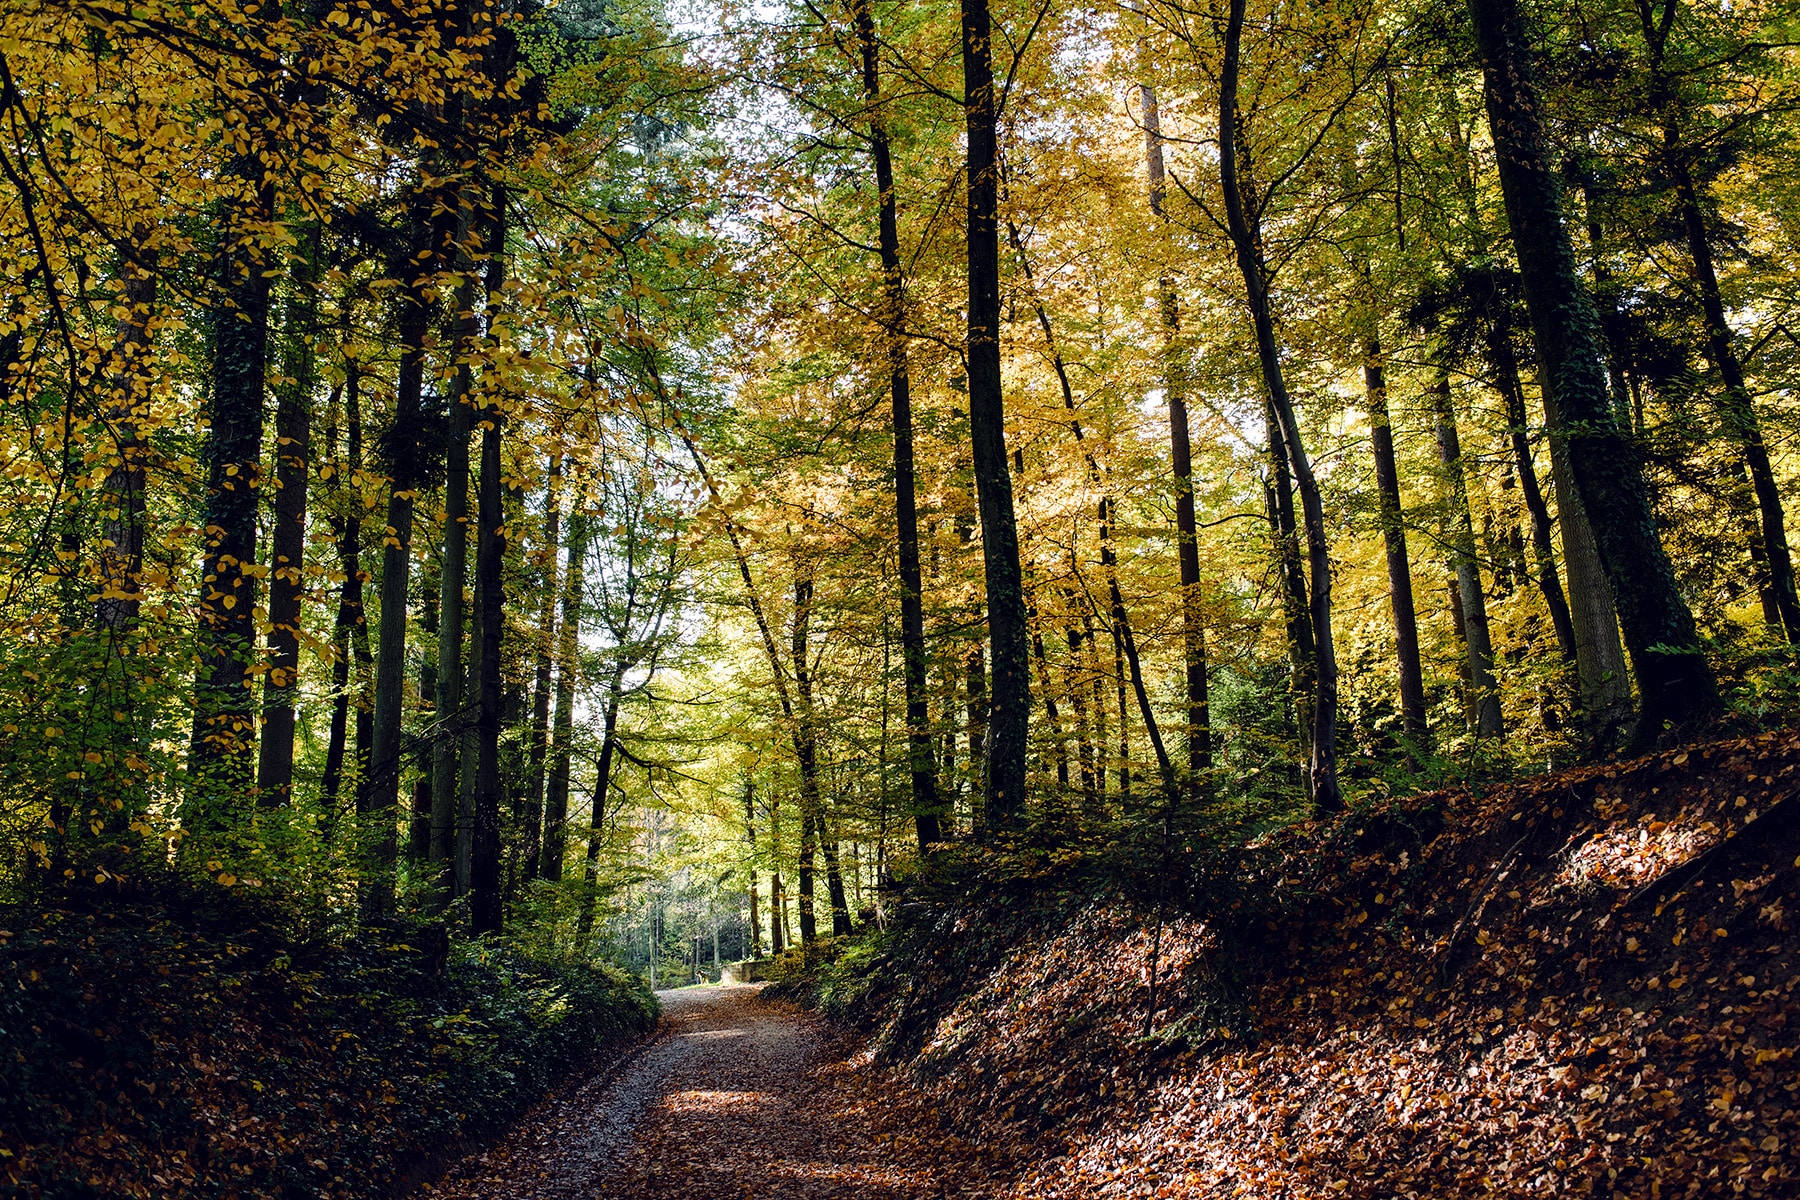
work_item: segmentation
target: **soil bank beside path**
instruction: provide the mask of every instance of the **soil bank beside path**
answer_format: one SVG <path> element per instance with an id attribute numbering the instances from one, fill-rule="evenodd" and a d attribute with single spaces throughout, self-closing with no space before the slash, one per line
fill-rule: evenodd
<path id="1" fill-rule="evenodd" d="M 905 1086 L 867 1063 L 851 1060 L 816 1017 L 759 998 L 760 985 L 727 985 L 660 992 L 665 1019 L 657 1037 L 618 1068 L 550 1098 L 500 1141 L 465 1160 L 415 1194 L 433 1200 L 682 1200 L 695 1197 L 914 1200 L 994 1194 L 974 1152 L 940 1129 Z"/>

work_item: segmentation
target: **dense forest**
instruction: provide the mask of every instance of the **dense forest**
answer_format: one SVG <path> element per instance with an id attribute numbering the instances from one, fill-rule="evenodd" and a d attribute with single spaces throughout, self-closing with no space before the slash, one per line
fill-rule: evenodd
<path id="1" fill-rule="evenodd" d="M 647 990 L 714 979 L 735 960 L 820 956 L 1005 880 L 1112 893 L 1156 916 L 1145 1035 L 1152 1033 L 1165 915 L 1207 912 L 1246 847 L 1354 824 L 1397 799 L 1448 787 L 1469 794 L 1792 724 L 1800 710 L 1800 603 L 1788 533 L 1800 369 L 1800 10 L 1786 0 L 1470 0 L 1464 4 L 1145 0 L 791 0 L 747 6 L 659 0 L 0 1 L 0 916 L 2 1059 L 115 1060 L 106 1079 L 0 1062 L 0 1168 L 36 1195 L 137 1194 L 136 1185 L 45 1181 L 72 1126 L 112 1128 L 145 1050 L 30 1015 L 70 1003 L 161 1007 L 195 1029 L 267 988 L 217 980 L 291 959 L 296 992 L 353 1014 L 379 991 L 384 1032 L 314 1082 L 376 1097 L 409 1040 L 442 1038 L 388 1118 L 421 1145 L 533 1099 L 584 1045 L 652 1020 Z M 308 1196 L 355 1170 L 354 1146 L 279 1185 Z"/>

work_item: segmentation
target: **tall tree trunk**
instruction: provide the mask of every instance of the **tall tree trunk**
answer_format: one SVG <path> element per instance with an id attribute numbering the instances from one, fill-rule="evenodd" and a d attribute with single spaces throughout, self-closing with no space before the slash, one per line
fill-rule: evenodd
<path id="1" fill-rule="evenodd" d="M 355 767 L 357 811 L 361 812 L 368 743 L 366 697 L 362 694 L 365 680 L 366 622 L 360 548 L 363 522 L 353 514 L 331 518 L 343 575 L 334 627 L 333 707 L 322 786 L 328 807 L 334 807 L 340 791 L 352 708 L 356 711 Z M 361 364 L 348 360 L 343 396 L 347 442 L 345 459 L 336 465 L 333 476 L 341 479 L 353 476 L 361 470 L 363 436 L 360 403 Z M 352 660 L 356 661 L 356 687 L 351 686 Z M 336 428 L 328 436 L 336 453 Z"/>
<path id="2" fill-rule="evenodd" d="M 1557 571 L 1553 547 L 1551 518 L 1538 479 L 1529 436 L 1529 417 L 1508 327 L 1501 325 L 1490 332 L 1490 356 L 1497 370 L 1499 389 L 1506 405 L 1510 440 L 1525 505 L 1532 523 L 1532 544 L 1540 591 L 1544 598 L 1563 656 L 1572 664 L 1577 664 L 1576 637 L 1572 616 Z"/>
<path id="3" fill-rule="evenodd" d="M 141 605 L 146 506 L 146 464 L 149 446 L 141 427 L 152 384 L 150 323 L 157 290 L 157 276 L 144 265 L 129 262 L 123 265 L 112 357 L 107 373 L 108 406 L 106 414 L 118 460 L 109 470 L 102 488 L 103 521 L 99 595 L 95 603 L 95 622 L 109 634 L 115 654 L 124 654 L 123 640 L 137 625 Z"/>
<path id="4" fill-rule="evenodd" d="M 1080 666 L 1083 660 L 1083 633 L 1071 622 L 1064 628 L 1068 654 L 1064 667 L 1064 687 L 1074 711 L 1077 742 L 1077 756 L 1081 777 L 1081 786 L 1085 811 L 1092 814 L 1098 799 L 1095 742 L 1089 713 L 1088 692 L 1079 676 Z"/>
<path id="5" fill-rule="evenodd" d="M 870 145 L 879 196 L 879 245 L 884 284 L 883 326 L 887 344 L 894 445 L 895 501 L 901 598 L 901 635 L 913 813 L 921 853 L 944 839 L 929 725 L 924 628 L 909 367 L 904 335 L 905 291 L 898 236 L 897 207 L 890 142 L 881 106 L 877 32 L 869 0 L 855 0 L 854 13 L 861 56 L 863 92 L 870 111 Z"/>
<path id="6" fill-rule="evenodd" d="M 1184 397 L 1185 381 L 1178 342 L 1179 307 L 1172 279 L 1159 279 L 1159 305 L 1164 331 L 1164 383 L 1171 434 L 1172 469 L 1176 487 L 1176 523 L 1182 604 L 1186 715 L 1187 772 L 1190 795 L 1197 798 L 1202 774 L 1211 768 L 1210 721 L 1204 620 L 1201 605 L 1196 511 L 1192 480 L 1189 419 Z M 1165 168 L 1158 102 L 1152 85 L 1140 84 L 1150 208 L 1154 217 L 1163 222 Z"/>
<path id="7" fill-rule="evenodd" d="M 628 661 L 621 659 L 616 662 L 608 687 L 606 705 L 602 720 L 602 744 L 596 763 L 595 781 L 591 796 L 589 828 L 585 859 L 582 928 L 583 935 L 591 928 L 598 899 L 598 871 L 609 794 L 618 752 L 617 725 L 622 704 L 624 675 L 629 668 Z"/>
<path id="8" fill-rule="evenodd" d="M 260 802 L 272 806 L 290 803 L 299 687 L 299 663 L 306 541 L 307 495 L 311 453 L 311 405 L 316 371 L 312 340 L 317 313 L 314 272 L 319 232 L 315 227 L 308 234 L 311 245 L 294 282 L 301 295 L 288 305 L 284 376 L 289 380 L 277 389 L 275 494 L 273 498 L 269 565 L 268 634 L 269 660 L 263 686 L 263 724 L 259 746 L 258 789 Z"/>
<path id="9" fill-rule="evenodd" d="M 465 639 L 465 594 L 468 582 L 468 506 L 471 438 L 471 368 L 464 359 L 475 334 L 473 286 L 465 282 L 456 291 L 457 308 L 452 337 L 459 360 L 449 388 L 445 480 L 445 513 L 441 562 L 441 594 L 437 635 L 438 687 L 437 717 L 432 748 L 433 805 L 430 860 L 441 868 L 438 902 L 447 903 L 456 888 L 456 850 L 461 752 L 467 724 L 463 646 Z"/>
<path id="10" fill-rule="evenodd" d="M 499 750 L 503 700 L 500 661 L 503 620 L 502 571 L 506 547 L 501 492 L 501 412 L 491 405 L 481 416 L 481 472 L 477 495 L 477 543 L 476 588 L 478 596 L 475 661 L 476 733 L 475 805 L 470 870 L 471 931 L 477 935 L 498 932 L 501 926 L 500 847 L 501 784 Z"/>
<path id="11" fill-rule="evenodd" d="M 539 874 L 545 880 L 558 881 L 563 877 L 568 809 L 575 684 L 580 673 L 579 638 L 584 586 L 584 564 L 588 532 L 587 517 L 572 510 L 568 523 L 567 560 L 561 605 L 554 717 L 546 798 L 544 839 Z"/>
<path id="12" fill-rule="evenodd" d="M 748 862 L 746 890 L 749 902 L 750 947 L 749 958 L 754 959 L 761 957 L 762 942 L 757 873 L 755 869 L 756 842 L 755 821 L 755 796 L 754 781 L 746 777 L 744 792 L 744 815 Z"/>
<path id="13" fill-rule="evenodd" d="M 1468 666 L 1469 695 L 1468 706 L 1474 717 L 1471 730 L 1477 738 L 1496 739 L 1505 735 L 1498 683 L 1495 676 L 1491 635 L 1470 513 L 1464 466 L 1448 377 L 1443 372 L 1432 389 L 1437 440 L 1446 494 L 1446 538 L 1457 583 Z"/>
<path id="14" fill-rule="evenodd" d="M 797 569 L 794 586 L 794 612 L 791 639 L 792 670 L 795 678 L 797 702 L 794 739 L 800 779 L 801 831 L 800 858 L 798 866 L 801 940 L 809 944 L 816 937 L 816 920 L 813 903 L 815 862 L 819 840 L 824 833 L 818 775 L 816 730 L 814 722 L 808 640 L 813 584 L 810 574 Z"/>
<path id="15" fill-rule="evenodd" d="M 1752 485 L 1759 517 L 1761 583 L 1788 642 L 1800 642 L 1800 599 L 1796 598 L 1795 575 L 1785 529 L 1785 515 L 1758 414 L 1744 379 L 1742 364 L 1724 306 L 1706 213 L 1691 166 L 1697 152 L 1688 144 L 1683 126 L 1682 100 L 1665 62 L 1667 41 L 1679 8 L 1672 0 L 1662 0 L 1660 6 L 1640 2 L 1638 13 L 1649 56 L 1651 103 L 1658 111 L 1661 127 L 1660 163 L 1674 189 L 1707 337 L 1707 353 L 1719 373 L 1722 386 L 1721 407 L 1726 429 L 1737 444 Z"/>
<path id="16" fill-rule="evenodd" d="M 256 227 L 271 218 L 273 196 L 258 158 L 246 154 L 233 162 L 231 175 L 237 195 L 226 205 L 216 261 L 218 299 L 213 308 L 212 374 L 206 449 L 205 549 L 198 615 L 202 660 L 197 684 L 193 763 L 218 785 L 236 792 L 253 783 L 255 729 L 248 676 L 255 645 L 256 541 L 268 347 L 271 285 L 265 256 L 257 244 Z M 197 811 L 187 827 L 196 831 L 214 824 L 213 816 Z"/>
<path id="17" fill-rule="evenodd" d="M 993 680 L 984 772 L 984 810 L 997 828 L 1013 826 L 1023 811 L 1029 719 L 1029 649 L 1018 538 L 1006 446 L 999 335 L 998 192 L 998 97 L 992 70 L 988 0 L 962 0 L 962 39 L 967 147 L 967 255 L 969 296 L 966 346 L 970 434 L 981 521 Z"/>
<path id="18" fill-rule="evenodd" d="M 1050 725 L 1052 740 L 1052 755 L 1060 788 L 1066 791 L 1071 781 L 1067 734 L 1057 702 L 1038 615 L 1034 605 L 1028 608 L 1028 618 L 1032 626 L 1032 649 L 1038 672 L 1046 718 Z"/>
<path id="19" fill-rule="evenodd" d="M 1409 554 L 1406 541 L 1385 378 L 1383 349 L 1378 334 L 1371 332 L 1364 340 L 1364 382 L 1377 487 L 1378 517 L 1384 542 L 1399 681 L 1402 728 L 1418 750 L 1423 750 L 1429 735 Z"/>
<path id="20" fill-rule="evenodd" d="M 1236 166 L 1242 139 L 1236 103 L 1245 0 L 1231 0 L 1221 73 L 1219 157 L 1227 221 L 1254 326 L 1264 383 L 1278 420 L 1281 439 L 1299 491 L 1308 550 L 1311 611 L 1316 657 L 1311 772 L 1313 802 L 1323 812 L 1333 812 L 1343 806 L 1337 779 L 1336 729 L 1338 680 L 1332 625 L 1331 570 L 1322 502 L 1286 386 L 1266 288 L 1266 274 L 1257 226 L 1261 215 L 1259 207 L 1248 207 Z"/>
<path id="21" fill-rule="evenodd" d="M 563 471 L 561 454 L 553 458 L 546 496 L 543 552 L 549 563 L 539 584 L 541 589 L 527 776 L 524 801 L 523 873 L 527 879 L 539 876 L 545 808 L 546 762 L 549 738 L 553 653 L 559 643 L 555 622 L 558 593 L 558 559 L 561 546 L 560 527 L 560 487 Z"/>
<path id="22" fill-rule="evenodd" d="M 414 205 L 414 219 L 424 244 L 402 269 L 411 275 L 401 295 L 398 323 L 401 343 L 393 423 L 388 440 L 391 472 L 379 596 L 380 608 L 373 709 L 372 736 L 366 785 L 366 812 L 376 825 L 374 849 L 377 870 L 372 903 L 383 908 L 392 895 L 391 869 L 397 858 L 395 819 L 399 786 L 413 525 L 415 512 L 414 492 L 420 481 L 420 440 L 424 418 L 423 387 L 427 335 L 431 312 L 428 291 L 444 233 L 431 217 L 428 201 L 422 190 Z"/>
<path id="23" fill-rule="evenodd" d="M 501 879 L 501 814 L 502 786 L 499 739 L 503 722 L 501 664 L 500 660 L 504 622 L 503 570 L 507 545 L 503 492 L 502 438 L 505 415 L 497 402 L 481 413 L 481 470 L 477 502 L 477 562 L 476 566 L 477 620 L 477 744 L 470 874 L 470 915 L 472 932 L 478 936 L 499 932 L 504 918 Z M 497 186 L 491 201 L 486 285 L 490 331 L 504 278 L 506 194 Z"/>
<path id="24" fill-rule="evenodd" d="M 1293 499 L 1292 478 L 1273 404 L 1267 404 L 1265 429 L 1270 467 L 1265 487 L 1265 504 L 1281 580 L 1283 610 L 1290 663 L 1290 689 L 1294 700 L 1297 730 L 1303 757 L 1309 763 L 1312 755 L 1314 699 L 1316 674 L 1316 649 Z M 1305 788 L 1310 799 L 1312 792 L 1311 772 L 1303 772 Z"/>
<path id="25" fill-rule="evenodd" d="M 1619 424 L 1610 400 L 1593 305 L 1577 275 L 1572 247 L 1563 223 L 1558 184 L 1545 135 L 1529 42 L 1516 0 L 1468 0 L 1484 71 L 1486 101 L 1505 203 L 1535 335 L 1545 393 L 1553 397 L 1583 507 L 1590 519 L 1638 680 L 1641 709 L 1635 743 L 1640 747 L 1692 734 L 1712 722 L 1720 710 L 1716 679 L 1699 646 L 1697 629 L 1660 540 L 1637 451 Z"/>

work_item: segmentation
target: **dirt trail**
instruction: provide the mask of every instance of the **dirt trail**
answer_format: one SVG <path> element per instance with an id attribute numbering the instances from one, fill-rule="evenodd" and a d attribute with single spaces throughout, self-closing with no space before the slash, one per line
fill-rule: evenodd
<path id="1" fill-rule="evenodd" d="M 942 1133 L 899 1084 L 868 1067 L 848 1062 L 813 1017 L 760 999 L 755 985 L 660 992 L 665 1022 L 659 1037 L 618 1070 L 545 1103 L 504 1140 L 466 1160 L 419 1195 L 448 1200 L 658 1200 L 695 1197 L 917 1200 L 990 1194 L 967 1149 Z"/>

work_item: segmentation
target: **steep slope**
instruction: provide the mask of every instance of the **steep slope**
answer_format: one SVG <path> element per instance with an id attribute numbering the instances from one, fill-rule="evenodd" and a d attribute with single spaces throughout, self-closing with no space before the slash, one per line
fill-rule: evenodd
<path id="1" fill-rule="evenodd" d="M 1166 921 L 1124 901 L 1054 902 L 1014 883 L 964 907 L 923 906 L 870 964 L 825 971 L 825 989 L 860 997 L 848 1010 L 870 1024 L 878 1053 L 931 1093 L 951 1126 L 1042 1164 L 1017 1182 L 1018 1195 L 1485 1196 L 1489 1195 L 1790 1196 L 1797 1193 L 1793 919 L 1800 876 L 1800 735 L 1786 731 L 1544 777 L 1480 794 L 1453 790 L 1396 801 L 1329 827 L 1294 827 L 1248 852 L 1231 885 Z M 1157 1014 L 1143 1037 L 1154 961 Z"/>

